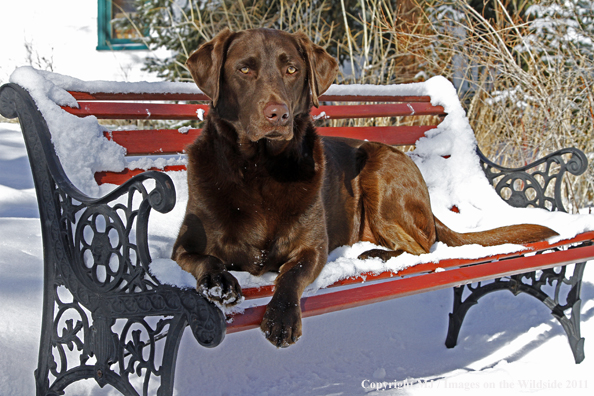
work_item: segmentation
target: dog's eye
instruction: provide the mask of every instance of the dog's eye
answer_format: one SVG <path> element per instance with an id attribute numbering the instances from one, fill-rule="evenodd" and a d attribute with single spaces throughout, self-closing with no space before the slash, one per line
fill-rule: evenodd
<path id="1" fill-rule="evenodd" d="M 294 74 L 298 71 L 297 70 L 294 66 L 289 66 L 287 69 L 287 73 L 290 74 Z"/>
<path id="2" fill-rule="evenodd" d="M 240 67 L 240 72 L 244 74 L 248 74 L 250 72 L 250 68 L 248 67 L 242 67 L 241 69 Z"/>

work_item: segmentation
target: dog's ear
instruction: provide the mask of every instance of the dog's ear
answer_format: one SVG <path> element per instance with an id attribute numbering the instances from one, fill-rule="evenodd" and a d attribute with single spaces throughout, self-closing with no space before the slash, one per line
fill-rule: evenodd
<path id="1" fill-rule="evenodd" d="M 312 101 L 314 106 L 319 107 L 319 102 L 318 97 L 328 89 L 334 80 L 338 72 L 338 63 L 335 58 L 330 55 L 321 47 L 313 43 L 304 32 L 297 32 L 295 35 L 301 47 L 308 66 L 308 77 L 310 88 L 312 95 Z"/>
<path id="2" fill-rule="evenodd" d="M 221 71 L 224 62 L 225 52 L 229 38 L 234 34 L 227 27 L 210 41 L 202 45 L 195 51 L 190 56 L 186 61 L 186 65 L 198 87 L 211 99 L 215 108 L 219 97 L 219 90 Z"/>

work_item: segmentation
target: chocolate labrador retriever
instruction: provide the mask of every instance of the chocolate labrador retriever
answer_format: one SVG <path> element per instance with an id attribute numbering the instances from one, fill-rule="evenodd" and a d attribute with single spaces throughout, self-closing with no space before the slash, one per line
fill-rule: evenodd
<path id="1" fill-rule="evenodd" d="M 241 287 L 228 270 L 246 271 L 257 276 L 269 271 L 278 272 L 274 292 L 260 327 L 268 340 L 279 348 L 295 343 L 302 333 L 300 299 L 305 287 L 315 280 L 327 260 L 328 252 L 340 246 L 369 241 L 390 249 L 365 251 L 360 258 L 378 257 L 385 260 L 406 252 L 417 255 L 427 252 L 437 240 L 452 246 L 475 243 L 487 246 L 508 242 L 524 243 L 542 240 L 558 234 L 548 228 L 534 225 L 518 225 L 482 232 L 461 234 L 451 230 L 432 215 L 428 191 L 419 170 L 407 156 L 395 148 L 383 144 L 339 138 L 323 138 L 318 136 L 309 113 L 312 105 L 318 106 L 318 97 L 329 88 L 337 73 L 338 64 L 324 49 L 314 44 L 302 33 L 291 34 L 271 29 L 257 29 L 235 32 L 226 29 L 190 55 L 187 65 L 197 86 L 213 100 L 201 136 L 187 148 L 189 197 L 185 217 L 171 255 L 182 268 L 196 277 L 199 290 L 209 299 L 230 305 L 241 299 Z"/>

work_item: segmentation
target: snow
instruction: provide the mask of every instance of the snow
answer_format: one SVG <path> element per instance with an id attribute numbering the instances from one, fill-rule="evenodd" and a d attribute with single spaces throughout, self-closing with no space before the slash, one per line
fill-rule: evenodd
<path id="1" fill-rule="evenodd" d="M 571 0 L 561 2 L 546 1 L 529 6 L 526 11 L 526 15 L 530 17 L 529 27 L 532 33 L 523 39 L 523 43 L 515 48 L 520 51 L 535 50 L 541 52 L 548 52 L 552 49 L 559 53 L 563 53 L 563 49 L 569 44 L 575 46 L 582 54 L 591 55 L 593 43 L 591 33 L 594 5 L 591 1 Z M 564 56 L 557 55 L 550 55 L 550 60 Z"/>
<path id="2" fill-rule="evenodd" d="M 560 389 L 585 394 L 593 363 L 594 349 L 586 342 L 586 361 L 576 367 L 561 327 L 541 303 L 526 296 L 514 297 L 504 292 L 481 299 L 482 309 L 473 308 L 464 324 L 457 349 L 448 350 L 443 345 L 452 298 L 450 289 L 305 319 L 304 335 L 296 345 L 286 350 L 278 350 L 270 345 L 257 330 L 230 335 L 220 346 L 211 350 L 200 348 L 189 334 L 183 338 L 178 357 L 176 388 L 177 394 L 191 394 L 198 386 L 212 394 L 285 394 L 289 395 L 380 394 L 376 389 L 382 382 L 382 394 L 418 394 L 469 391 L 558 394 Z M 4 358 L 0 364 L 0 395 L 32 394 L 40 321 L 42 273 L 41 239 L 34 190 L 19 129 L 15 124 L 1 124 L 0 130 L 0 226 L 2 253 L 0 257 L 0 314 L 4 320 L 0 326 L 0 349 Z M 482 176 L 474 150 L 474 135 L 449 83 L 445 79 L 437 78 L 424 83 L 387 87 L 351 86 L 351 93 L 380 95 L 387 93 L 431 95 L 433 104 L 444 106 L 449 114 L 441 125 L 420 141 L 412 157 L 423 172 L 431 192 L 433 210 L 442 221 L 458 231 L 477 230 L 520 222 L 547 224 L 566 237 L 594 228 L 592 215 L 574 216 L 537 210 L 512 209 L 499 199 Z M 100 82 L 87 82 L 25 68 L 19 70 L 10 78 L 28 88 L 48 120 L 57 152 L 75 184 L 90 195 L 102 195 L 107 189 L 93 185 L 92 174 L 98 170 L 114 170 L 125 165 L 122 149 L 103 137 L 103 130 L 94 117 L 79 119 L 62 112 L 56 104 L 75 105 L 65 90 L 77 86 L 101 86 Z M 383 264 L 377 260 L 357 260 L 356 256 L 371 246 L 361 243 L 332 251 L 328 265 L 308 293 L 355 273 L 395 270 L 423 261 L 435 261 L 448 257 L 471 257 L 516 250 L 519 246 L 484 248 L 473 246 L 452 248 L 437 243 L 429 254 L 420 258 L 406 255 Z M 184 172 L 170 172 L 178 194 L 178 204 L 170 214 L 152 213 L 149 228 L 153 272 L 166 282 L 195 288 L 195 281 L 168 258 L 184 212 L 187 195 Z M 582 293 L 582 336 L 594 335 L 594 276 L 587 271 Z M 111 394 L 89 381 L 71 388 L 72 394 Z M 274 276 L 240 278 L 241 285 L 270 284 Z M 150 83 L 125 85 L 126 91 L 150 89 Z M 346 88 L 333 86 L 330 93 L 334 94 Z M 81 163 L 91 163 L 90 168 L 78 169 Z M 454 203 L 461 213 L 448 211 Z M 171 90 L 186 89 L 177 83 Z M 69 165 L 67 156 L 74 157 Z"/>
<path id="3" fill-rule="evenodd" d="M 101 195 L 99 187 L 93 180 L 94 173 L 101 170 L 120 171 L 125 167 L 125 149 L 104 137 L 103 133 L 107 129 L 98 124 L 97 118 L 93 116 L 82 118 L 72 115 L 62 110 L 59 106 L 79 107 L 76 100 L 67 92 L 56 85 L 48 75 L 59 76 L 54 74 L 37 71 L 31 67 L 20 67 L 10 76 L 10 82 L 19 84 L 28 90 L 36 102 L 39 109 L 43 114 L 52 135 L 52 141 L 57 154 L 67 175 L 79 189 L 88 195 L 95 196 Z M 81 163 L 88 163 L 88 166 L 80 166 Z"/>
<path id="4" fill-rule="evenodd" d="M 156 75 L 142 70 L 145 60 L 148 56 L 162 59 L 171 56 L 171 52 L 164 49 L 154 51 L 142 50 L 100 51 L 96 50 L 98 35 L 97 29 L 98 11 L 98 1 L 60 0 L 58 4 L 42 0 L 31 0 L 24 2 L 16 1 L 2 1 L 2 19 L 0 26 L 0 37 L 2 37 L 2 56 L 0 60 L 0 83 L 6 83 L 10 75 L 16 67 L 25 64 L 31 64 L 37 67 L 83 78 L 93 78 L 127 80 L 158 79 Z"/>
<path id="5" fill-rule="evenodd" d="M 105 81 L 101 80 L 93 81 L 84 81 L 77 78 L 56 73 L 41 70 L 37 70 L 31 67 L 25 66 L 16 69 L 11 76 L 11 82 L 16 82 L 12 80 L 17 77 L 20 83 L 24 80 L 14 75 L 24 69 L 28 73 L 33 71 L 52 83 L 55 86 L 67 89 L 73 91 L 80 91 L 92 93 L 102 92 L 115 93 L 156 93 L 165 92 L 181 94 L 198 94 L 202 93 L 194 83 L 172 82 L 163 81 L 159 82 L 138 82 L 116 81 Z"/>
<path id="6" fill-rule="evenodd" d="M 24 1 L 2 1 L 2 24 L 0 24 L 0 37 L 2 37 L 2 58 L 0 58 L 0 83 L 6 83 L 10 75 L 16 67 L 25 64 L 31 64 L 37 67 L 83 78 L 117 79 L 130 81 L 146 79 L 153 80 L 159 79 L 156 75 L 143 70 L 144 61 L 148 56 L 163 59 L 171 56 L 171 52 L 165 49 L 149 50 L 140 50 L 100 51 L 96 50 L 98 33 L 97 28 L 98 10 L 97 1 L 61 0 L 57 3 L 40 0 Z"/>
<path id="7" fill-rule="evenodd" d="M 197 109 L 196 114 L 197 112 L 197 116 L 200 121 L 204 121 L 205 110 L 200 108 L 201 109 Z"/>

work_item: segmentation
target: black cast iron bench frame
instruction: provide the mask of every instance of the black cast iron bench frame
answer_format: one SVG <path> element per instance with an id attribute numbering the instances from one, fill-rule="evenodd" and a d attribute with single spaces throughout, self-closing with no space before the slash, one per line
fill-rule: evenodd
<path id="1" fill-rule="evenodd" d="M 147 269 L 151 261 L 147 237 L 148 217 L 152 208 L 164 214 L 174 208 L 176 196 L 171 179 L 163 172 L 149 171 L 136 175 L 102 198 L 91 199 L 77 189 L 66 176 L 53 148 L 47 124 L 28 92 L 14 83 L 0 87 L 0 114 L 8 118 L 18 117 L 26 143 L 39 204 L 44 254 L 43 316 L 38 366 L 35 375 L 37 395 L 59 395 L 70 384 L 82 379 L 94 378 L 101 388 L 108 383 L 126 395 L 148 394 L 152 378 L 159 377 L 158 395 L 172 394 L 177 352 L 183 331 L 188 325 L 199 344 L 206 347 L 214 347 L 221 343 L 226 333 L 256 327 L 263 310 L 239 315 L 228 325 L 222 312 L 195 291 L 161 284 Z M 510 255 L 449 263 L 428 264 L 424 274 L 406 278 L 404 273 L 397 274 L 412 285 L 409 291 L 386 291 L 386 282 L 371 288 L 369 297 L 355 297 L 346 290 L 336 294 L 341 301 L 324 306 L 324 296 L 303 299 L 304 317 L 425 291 L 454 286 L 454 302 L 446 343 L 449 348 L 455 346 L 465 314 L 484 295 L 500 290 L 528 294 L 542 301 L 565 329 L 576 363 L 584 360 L 583 339 L 580 334 L 580 291 L 585 262 L 594 256 L 593 233 L 587 233 L 552 247 L 534 245 L 534 255 Z M 547 156 L 534 163 L 518 169 L 507 169 L 491 162 L 477 150 L 486 176 L 501 195 L 504 188 L 512 192 L 506 198 L 511 205 L 521 207 L 532 206 L 564 211 L 561 193 L 562 176 L 567 172 L 578 175 L 584 172 L 587 166 L 586 156 L 578 149 L 568 148 Z M 119 262 L 116 273 L 103 280 L 97 279 L 85 264 L 85 255 L 107 267 L 114 254 Z M 481 275 L 481 267 L 495 264 L 517 265 L 500 276 Z M 459 267 L 458 273 L 447 280 L 439 280 L 436 268 L 449 265 Z M 132 386 L 131 375 L 142 379 L 141 391 Z M 474 270 L 473 275 L 460 279 L 465 270 Z M 368 280 L 386 278 L 385 274 L 368 276 Z M 573 273 L 569 274 L 565 265 L 575 263 Z M 308 302 L 323 301 L 321 305 L 309 307 Z M 554 292 L 547 294 L 544 285 L 552 286 Z M 545 171 L 529 172 L 544 164 Z M 69 354 L 76 353 L 78 362 L 69 358 Z M 511 187 L 519 180 L 524 188 Z M 98 226 L 97 218 L 104 218 L 103 226 Z M 371 291 L 383 288 L 376 297 Z M 546 251 L 556 251 L 552 254 L 540 254 Z M 93 235 L 90 242 L 85 232 Z M 539 262 L 539 257 L 550 261 Z"/>

